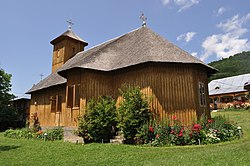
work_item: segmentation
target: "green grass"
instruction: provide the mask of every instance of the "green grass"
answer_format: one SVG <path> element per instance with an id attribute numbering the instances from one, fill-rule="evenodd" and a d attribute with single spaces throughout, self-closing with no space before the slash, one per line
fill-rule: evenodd
<path id="1" fill-rule="evenodd" d="M 198 165 L 250 165 L 250 111 L 229 111 L 225 112 L 217 112 L 212 115 L 224 115 L 232 120 L 237 122 L 244 130 L 244 138 L 234 141 L 217 144 L 216 145 L 175 147 L 145 147 L 125 145 L 101 144 L 78 145 L 69 143 L 65 143 L 57 141 L 53 142 L 44 142 L 36 140 L 15 139 L 5 138 L 1 132 L 0 137 L 0 165 L 122 165 L 126 166 L 139 165 Z"/>

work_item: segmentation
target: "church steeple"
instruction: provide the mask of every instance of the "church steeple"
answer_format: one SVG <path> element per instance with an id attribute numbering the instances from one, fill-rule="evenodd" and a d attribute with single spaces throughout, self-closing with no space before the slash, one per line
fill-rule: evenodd
<path id="1" fill-rule="evenodd" d="M 51 41 L 50 43 L 54 46 L 53 50 L 52 69 L 52 73 L 53 73 L 59 68 L 67 61 L 77 53 L 83 51 L 84 51 L 84 47 L 88 45 L 88 43 L 82 39 L 72 31 L 71 27 L 71 23 L 70 25 L 70 28 L 58 37 Z"/>

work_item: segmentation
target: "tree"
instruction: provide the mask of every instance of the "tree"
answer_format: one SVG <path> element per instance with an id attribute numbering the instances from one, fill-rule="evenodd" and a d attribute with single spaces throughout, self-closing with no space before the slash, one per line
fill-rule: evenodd
<path id="1" fill-rule="evenodd" d="M 14 97 L 14 95 L 10 93 L 11 89 L 11 74 L 5 73 L 5 72 L 0 66 L 0 127 L 1 125 L 0 130 L 4 130 L 8 128 L 9 127 L 13 127 L 14 124 L 17 119 L 17 111 L 12 107 L 10 102 Z"/>
<path id="2" fill-rule="evenodd" d="M 212 62 L 207 65 L 209 65 L 217 69 L 219 71 L 209 78 L 209 81 L 211 81 L 215 79 L 217 79 L 234 76 L 243 74 L 247 74 L 250 73 L 250 51 L 246 51 L 248 52 L 242 52 L 221 60 Z"/>

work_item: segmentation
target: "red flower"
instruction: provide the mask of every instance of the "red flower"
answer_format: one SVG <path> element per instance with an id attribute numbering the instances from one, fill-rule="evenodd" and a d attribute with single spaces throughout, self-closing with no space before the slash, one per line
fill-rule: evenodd
<path id="1" fill-rule="evenodd" d="M 177 118 L 178 117 L 174 116 L 173 115 L 172 120 L 177 120 Z"/>
<path id="2" fill-rule="evenodd" d="M 200 132 L 200 131 L 202 128 L 200 124 L 195 124 L 193 127 L 193 131 L 195 131 Z"/>
<path id="3" fill-rule="evenodd" d="M 150 126 L 149 129 L 149 131 L 153 133 L 154 132 L 154 128 Z"/>
<path id="4" fill-rule="evenodd" d="M 182 132 L 180 132 L 178 136 L 181 137 L 183 136 Z"/>

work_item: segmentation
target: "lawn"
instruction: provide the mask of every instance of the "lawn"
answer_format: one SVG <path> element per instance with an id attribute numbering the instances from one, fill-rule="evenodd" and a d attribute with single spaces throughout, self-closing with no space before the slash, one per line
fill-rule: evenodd
<path id="1" fill-rule="evenodd" d="M 250 111 L 227 111 L 225 112 L 218 112 L 212 113 L 212 116 L 219 115 L 224 115 L 239 124 L 244 129 L 244 138 L 230 142 L 227 142 L 214 145 L 187 146 L 183 147 L 146 147 L 125 145 L 103 144 L 96 144 L 78 145 L 70 143 L 64 143 L 59 141 L 51 142 L 44 142 L 36 140 L 15 139 L 5 138 L 1 132 L 0 137 L 0 165 L 125 165 L 159 165 L 215 165 L 250 165 Z"/>

